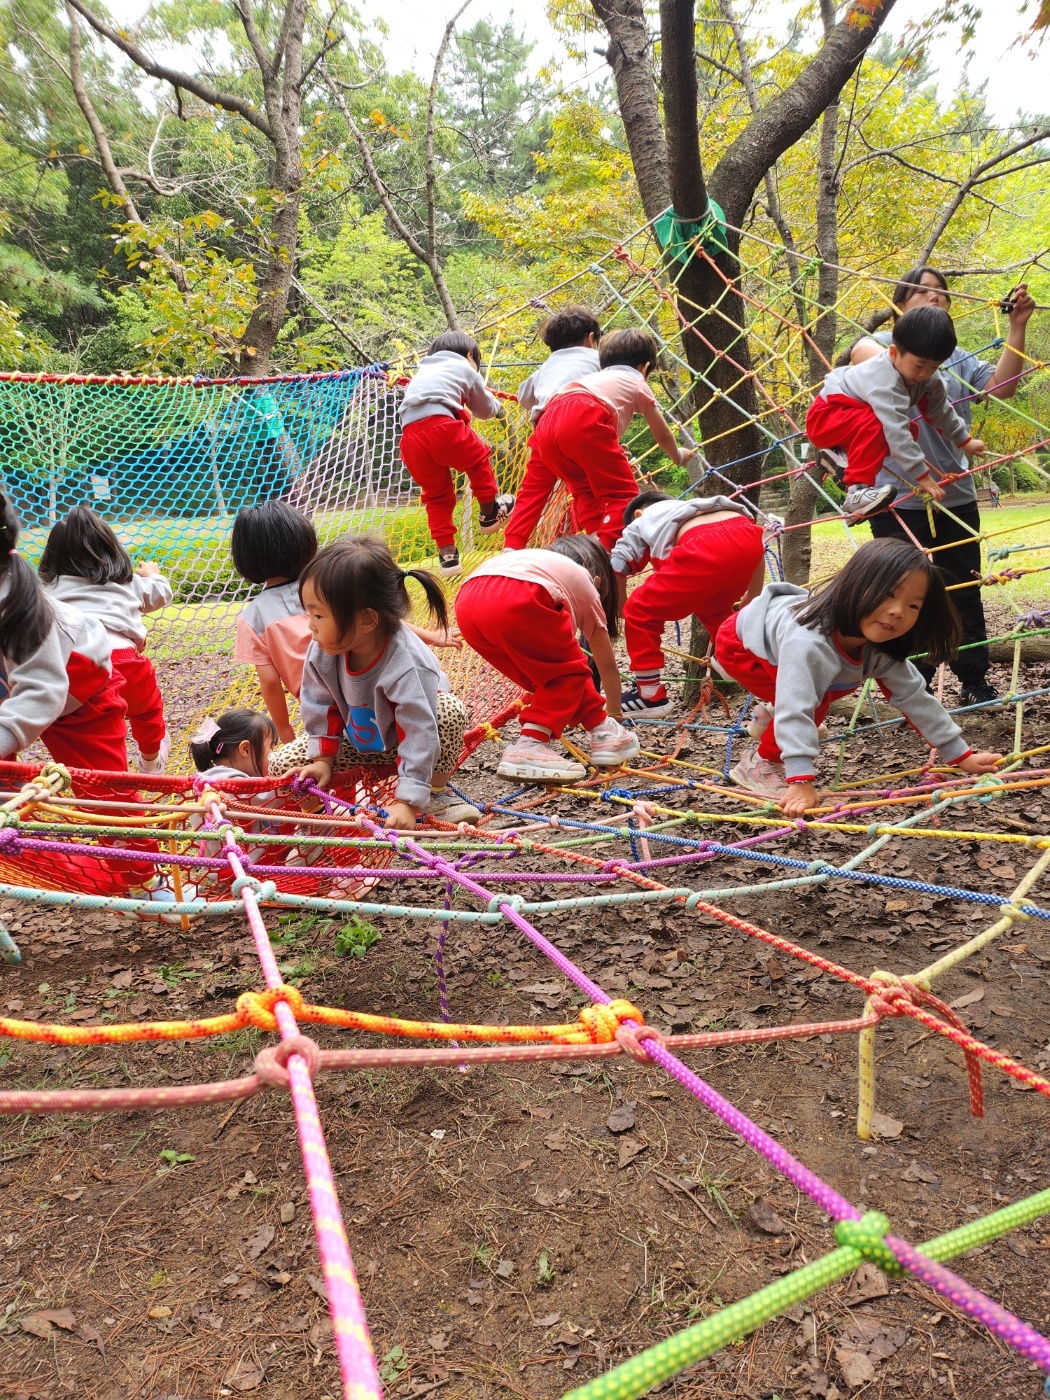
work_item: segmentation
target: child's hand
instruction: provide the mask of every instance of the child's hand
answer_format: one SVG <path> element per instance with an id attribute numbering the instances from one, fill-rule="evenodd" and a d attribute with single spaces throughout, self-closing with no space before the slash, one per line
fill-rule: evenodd
<path id="1" fill-rule="evenodd" d="M 984 441 L 976 438 L 970 438 L 961 445 L 961 449 L 967 457 L 978 457 L 984 455 L 989 451 Z"/>
<path id="2" fill-rule="evenodd" d="M 294 742 L 296 736 L 294 730 L 290 724 L 282 726 L 278 725 L 277 730 L 280 741 L 285 744 Z"/>
<path id="3" fill-rule="evenodd" d="M 819 793 L 812 783 L 791 783 L 785 796 L 778 804 L 787 816 L 794 817 L 802 816 L 808 809 L 814 808 L 820 805 Z"/>
<path id="4" fill-rule="evenodd" d="M 158 565 L 150 561 L 139 563 L 134 572 L 141 577 L 146 577 L 159 575 L 161 571 Z"/>
<path id="5" fill-rule="evenodd" d="M 301 781 L 312 780 L 322 789 L 326 789 L 332 778 L 333 764 L 331 760 L 321 758 L 298 770 L 297 776 Z"/>
<path id="6" fill-rule="evenodd" d="M 410 831 L 415 829 L 418 814 L 416 809 L 404 801 L 396 800 L 388 805 L 388 816 L 383 826 L 389 829 Z"/>
<path id="7" fill-rule="evenodd" d="M 464 644 L 461 632 L 457 626 L 453 625 L 445 631 L 434 629 L 418 629 L 417 636 L 428 645 L 434 647 L 461 649 Z"/>
<path id="8" fill-rule="evenodd" d="M 916 485 L 918 489 L 929 494 L 934 501 L 942 501 L 945 493 L 943 488 L 931 473 L 927 472 L 916 480 Z"/>
<path id="9" fill-rule="evenodd" d="M 981 751 L 970 754 L 955 765 L 963 771 L 970 774 L 980 774 L 994 772 L 1002 759 L 1002 754 L 986 751 Z"/>
<path id="10" fill-rule="evenodd" d="M 695 456 L 697 451 L 696 447 L 679 446 L 678 451 L 678 464 L 684 466 Z"/>

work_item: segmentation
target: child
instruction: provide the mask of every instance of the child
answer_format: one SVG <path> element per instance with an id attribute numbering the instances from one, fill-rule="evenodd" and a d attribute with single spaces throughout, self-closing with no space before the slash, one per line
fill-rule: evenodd
<path id="1" fill-rule="evenodd" d="M 643 415 L 660 447 L 677 465 L 686 462 L 693 449 L 679 448 L 646 381 L 658 358 L 654 339 L 639 329 L 613 331 L 602 338 L 599 352 L 600 372 L 581 375 L 549 398 L 532 436 L 530 461 L 506 532 L 507 549 L 525 549 L 558 479 L 564 483 L 572 498 L 580 531 L 594 535 L 609 550 L 622 533 L 624 508 L 637 493 L 636 476 L 619 441 L 637 413 Z"/>
<path id="2" fill-rule="evenodd" d="M 532 695 L 522 712 L 520 740 L 505 751 L 497 771 L 500 776 L 531 781 L 573 782 L 585 777 L 586 768 L 551 747 L 565 729 L 579 724 L 589 732 L 591 761 L 598 766 L 616 766 L 638 755 L 639 741 L 620 725 L 620 681 L 611 639 L 617 635 L 618 607 L 615 580 L 607 553 L 597 542 L 580 535 L 562 538 L 548 548 L 508 551 L 480 565 L 461 588 L 456 601 L 457 619 L 465 640 L 495 668 Z M 588 640 L 604 686 L 606 701 L 596 690 L 586 657 L 575 637 L 579 630 Z"/>
<path id="3" fill-rule="evenodd" d="M 488 390 L 480 373 L 481 359 L 478 343 L 464 332 L 448 331 L 436 337 L 403 395 L 400 412 L 402 426 L 401 457 L 410 476 L 420 486 L 430 532 L 438 548 L 439 572 L 448 578 L 462 573 L 453 518 L 456 497 L 452 471 L 465 472 L 479 506 L 479 531 L 491 535 L 502 526 L 515 502 L 513 496 L 500 495 L 490 464 L 491 449 L 469 426 L 470 413 L 485 419 L 503 416 L 501 406 Z"/>
<path id="4" fill-rule="evenodd" d="M 300 702 L 307 738 L 275 752 L 270 773 L 283 774 L 298 766 L 300 775 L 327 787 L 334 771 L 366 765 L 395 766 L 398 776 L 395 800 L 388 807 L 387 827 L 411 831 L 421 812 L 446 822 L 478 821 L 480 810 L 446 792 L 446 783 L 462 749 L 467 714 L 430 651 L 403 623 L 410 606 L 405 580 L 410 576 L 422 585 L 432 614 L 444 628 L 447 622 L 445 601 L 436 578 L 422 570 L 400 570 L 382 539 L 364 536 L 347 538 L 322 550 L 301 574 L 300 590 L 313 638 L 304 670 Z"/>
<path id="5" fill-rule="evenodd" d="M 907 541 L 880 538 L 863 545 L 840 572 L 810 598 L 800 586 L 776 582 L 723 624 L 716 639 L 715 658 L 720 670 L 762 700 L 773 703 L 773 715 L 756 749 L 746 751 L 729 776 L 739 785 L 776 801 L 792 818 L 819 804 L 814 778 L 819 746 L 817 727 L 834 700 L 852 692 L 868 678 L 875 678 L 886 696 L 948 763 L 974 774 L 992 772 L 1001 756 L 990 752 L 973 753 L 955 722 L 926 688 L 923 677 L 907 656 L 923 652 L 934 665 L 946 659 L 957 644 L 961 628 L 940 574 L 921 550 Z"/>
<path id="6" fill-rule="evenodd" d="M 968 456 L 980 456 L 987 450 L 984 443 L 970 436 L 968 428 L 950 404 L 947 387 L 937 370 L 956 348 L 956 335 L 950 315 L 939 307 L 923 305 L 905 313 L 894 325 L 890 346 L 864 361 L 831 370 L 806 416 L 806 432 L 811 443 L 818 448 L 846 450 L 844 515 L 856 521 L 872 514 L 897 494 L 897 483 L 876 487 L 875 481 L 887 457 L 892 457 L 911 485 L 940 501 L 945 493 L 930 471 L 916 440 L 917 428 L 910 420 L 911 408 L 917 404 L 930 423 Z"/>
<path id="7" fill-rule="evenodd" d="M 280 500 L 241 509 L 235 520 L 231 540 L 232 561 L 237 572 L 249 582 L 264 584 L 263 591 L 248 603 L 238 617 L 234 661 L 255 665 L 264 703 L 282 743 L 291 743 L 296 738 L 288 714 L 287 694 L 299 698 L 306 655 L 311 642 L 310 623 L 299 596 L 299 575 L 317 553 L 318 543 L 314 527 L 306 517 Z M 461 641 L 449 632 L 427 630 L 410 623 L 404 624 L 428 645 L 459 648 Z"/>
<path id="8" fill-rule="evenodd" d="M 190 741 L 190 753 L 196 768 L 205 778 L 217 780 L 267 776 L 270 755 L 278 736 L 276 726 L 270 717 L 257 712 L 242 708 L 224 712 L 217 721 L 208 717 Z"/>
<path id="9" fill-rule="evenodd" d="M 115 679 L 122 685 L 130 729 L 140 751 L 139 769 L 146 774 L 163 773 L 170 753 L 162 699 L 153 665 L 144 652 L 147 636 L 142 616 L 172 604 L 172 588 L 155 563 L 146 562 L 133 569 L 131 558 L 108 524 L 87 507 L 76 507 L 52 528 L 39 563 L 39 573 L 51 595 L 79 609 L 85 616 L 95 618 L 105 630 Z"/>
<path id="10" fill-rule="evenodd" d="M 552 353 L 536 372 L 520 385 L 517 392 L 518 405 L 529 413 L 534 428 L 552 396 L 570 383 L 587 374 L 598 372 L 601 366 L 597 347 L 601 337 L 601 327 L 594 313 L 581 305 L 570 305 L 553 315 L 540 332 L 541 338 Z"/>
<path id="11" fill-rule="evenodd" d="M 623 696 L 623 710 L 628 716 L 641 715 L 659 719 L 675 708 L 660 678 L 664 660 L 661 644 L 665 623 L 695 613 L 706 628 L 712 641 L 740 598 L 746 602 L 761 590 L 765 571 L 763 532 L 744 503 L 719 496 L 681 501 L 656 490 L 639 494 L 625 509 L 625 532 L 613 548 L 611 560 L 622 602 L 626 645 L 636 685 Z M 640 572 L 651 561 L 655 572 L 626 598 L 627 575 Z"/>

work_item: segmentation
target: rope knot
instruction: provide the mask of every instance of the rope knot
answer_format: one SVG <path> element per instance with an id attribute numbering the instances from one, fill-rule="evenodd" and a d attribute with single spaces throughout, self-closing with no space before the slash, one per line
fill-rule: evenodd
<path id="1" fill-rule="evenodd" d="M 277 893 L 275 881 L 271 880 L 263 882 L 249 874 L 247 874 L 234 880 L 231 886 L 232 893 L 238 896 L 246 889 L 252 889 L 258 902 L 265 903 L 274 899 Z"/>
<path id="2" fill-rule="evenodd" d="M 869 1211 L 858 1220 L 845 1220 L 837 1223 L 834 1230 L 835 1239 L 839 1245 L 854 1248 L 867 1261 L 875 1264 L 885 1273 L 892 1276 L 903 1274 L 903 1269 L 884 1238 L 891 1228 L 891 1222 L 882 1212 Z"/>
<path id="3" fill-rule="evenodd" d="M 503 906 L 507 906 L 515 913 L 520 912 L 526 901 L 521 895 L 496 895 L 489 902 L 487 906 L 487 913 L 501 913 Z"/>
<path id="4" fill-rule="evenodd" d="M 315 1079 L 321 1067 L 321 1049 L 314 1040 L 302 1035 L 297 1035 L 281 1041 L 278 1045 L 266 1047 L 257 1054 L 254 1063 L 255 1074 L 269 1087 L 288 1090 L 290 1086 L 290 1076 L 287 1066 L 288 1061 L 292 1055 L 300 1055 L 305 1062 L 311 1080 Z"/>
<path id="5" fill-rule="evenodd" d="M 1000 916 L 1008 919 L 1012 922 L 1021 919 L 1029 919 L 1031 915 L 1018 905 L 1011 903 L 1005 903 L 999 906 Z"/>
<path id="6" fill-rule="evenodd" d="M 628 1054 L 637 1061 L 644 1064 L 651 1064 L 651 1058 L 643 1043 L 647 1040 L 652 1040 L 664 1047 L 666 1043 L 664 1037 L 656 1028 L 644 1025 L 634 1026 L 620 1024 L 614 1038 Z"/>
<path id="7" fill-rule="evenodd" d="M 21 839 L 16 826 L 17 818 L 14 813 L 3 813 L 0 822 L 0 849 L 13 849 L 18 847 Z"/>
<path id="8" fill-rule="evenodd" d="M 52 786 L 52 790 L 57 794 L 70 791 L 72 787 L 72 782 L 69 770 L 66 766 L 53 760 L 42 765 L 37 778 Z"/>
<path id="9" fill-rule="evenodd" d="M 645 1018 L 636 1006 L 624 999 L 617 999 L 606 1005 L 595 1003 L 579 1010 L 579 1019 L 590 1042 L 600 1044 L 609 1043 L 615 1040 L 622 1021 L 633 1020 L 642 1025 Z"/>
<path id="10" fill-rule="evenodd" d="M 261 992 L 248 991 L 241 994 L 236 1003 L 237 1010 L 254 1028 L 271 1031 L 279 1029 L 274 1010 L 275 1005 L 280 1001 L 284 1001 L 295 1016 L 300 1017 L 303 1013 L 305 1005 L 301 993 L 296 987 L 283 984 L 276 988 L 268 989 Z"/>

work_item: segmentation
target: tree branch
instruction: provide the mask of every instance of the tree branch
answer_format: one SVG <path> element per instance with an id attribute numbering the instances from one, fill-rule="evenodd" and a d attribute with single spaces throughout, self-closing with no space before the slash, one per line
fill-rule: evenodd
<path id="1" fill-rule="evenodd" d="M 116 29 L 95 15 L 82 0 L 67 0 L 67 7 L 72 6 L 96 32 L 116 46 L 138 67 L 150 76 L 192 93 L 208 104 L 238 115 L 272 141 L 273 135 L 268 119 L 248 100 L 219 90 L 195 76 L 171 68 L 152 59 L 122 31 Z"/>
<path id="2" fill-rule="evenodd" d="M 438 256 L 436 224 L 436 178 L 434 160 L 434 128 L 440 76 L 446 52 L 457 22 L 472 0 L 465 0 L 447 23 L 436 55 L 428 97 L 425 139 L 425 178 L 427 237 L 431 257 L 436 261 Z M 442 277 L 442 284 L 438 289 L 450 330 L 460 330 L 460 322 Z"/>
<path id="3" fill-rule="evenodd" d="M 666 144 L 650 62 L 651 43 L 648 31 L 643 0 L 592 0 L 592 7 L 611 37 L 605 58 L 614 72 L 618 104 L 623 121 L 634 171 L 646 218 L 653 220 L 671 203 Z"/>

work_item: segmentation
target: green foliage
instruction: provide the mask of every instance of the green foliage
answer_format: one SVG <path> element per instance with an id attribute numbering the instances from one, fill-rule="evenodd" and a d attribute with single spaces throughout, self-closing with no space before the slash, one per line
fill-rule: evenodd
<path id="1" fill-rule="evenodd" d="M 337 932 L 335 942 L 335 952 L 339 957 L 363 957 L 374 944 L 380 940 L 382 936 L 369 922 L 355 915 Z"/>

